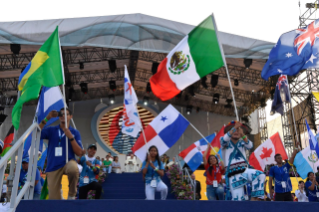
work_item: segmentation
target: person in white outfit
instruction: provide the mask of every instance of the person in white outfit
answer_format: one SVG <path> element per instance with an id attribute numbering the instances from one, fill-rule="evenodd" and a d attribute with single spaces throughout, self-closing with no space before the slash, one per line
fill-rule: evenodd
<path id="1" fill-rule="evenodd" d="M 309 202 L 308 198 L 306 194 L 306 192 L 304 188 L 305 184 L 304 181 L 299 181 L 298 187 L 299 189 L 295 191 L 295 194 L 298 200 L 298 202 Z"/>
<path id="2" fill-rule="evenodd" d="M 136 157 L 132 152 L 129 157 L 128 155 L 127 158 L 125 161 L 125 172 L 131 173 L 139 171 L 138 170 L 138 166 Z"/>
<path id="3" fill-rule="evenodd" d="M 145 189 L 146 199 L 149 200 L 154 200 L 155 198 L 155 192 L 161 192 L 161 200 L 165 200 L 167 196 L 168 190 L 167 186 L 166 185 L 161 179 L 164 175 L 164 166 L 162 162 L 161 162 L 158 154 L 158 150 L 156 146 L 151 146 L 149 149 L 149 153 L 146 157 L 146 160 L 143 162 L 142 167 L 143 176 L 145 180 Z"/>

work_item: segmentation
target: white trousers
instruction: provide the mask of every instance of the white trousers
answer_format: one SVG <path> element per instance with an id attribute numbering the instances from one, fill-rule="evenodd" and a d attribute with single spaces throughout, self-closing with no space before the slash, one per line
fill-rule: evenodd
<path id="1" fill-rule="evenodd" d="M 166 185 L 167 184 L 165 184 L 161 181 L 157 183 L 157 187 L 151 187 L 150 184 L 146 184 L 145 187 L 146 200 L 155 200 L 155 192 L 161 192 L 161 200 L 166 200 L 167 195 L 168 191 L 168 189 Z"/>

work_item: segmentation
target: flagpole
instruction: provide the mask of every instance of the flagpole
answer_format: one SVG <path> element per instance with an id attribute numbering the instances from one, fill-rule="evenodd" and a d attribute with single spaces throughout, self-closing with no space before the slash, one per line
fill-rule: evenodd
<path id="1" fill-rule="evenodd" d="M 65 123 L 65 127 L 68 129 L 69 127 L 67 121 L 66 103 L 65 86 L 65 77 L 63 61 L 62 54 L 62 50 L 60 42 L 59 31 L 58 32 L 59 41 L 60 53 L 61 67 L 62 71 L 63 81 L 62 90 L 63 94 L 64 108 Z M 68 139 L 66 135 L 65 134 L 65 139 L 66 143 L 65 141 L 66 149 L 66 163 L 68 163 Z"/>
<path id="2" fill-rule="evenodd" d="M 217 38 L 219 44 L 220 50 L 221 51 L 223 60 L 227 75 L 228 80 L 230 87 L 231 92 L 233 101 L 234 103 L 235 112 L 237 121 L 239 121 L 238 113 L 237 109 L 236 102 L 233 90 L 232 85 L 229 74 L 228 68 L 225 57 L 224 53 L 223 48 L 219 40 L 219 35 L 216 23 L 215 22 L 214 14 L 212 14 L 212 19 L 214 27 L 216 32 Z"/>
<path id="3" fill-rule="evenodd" d="M 290 91 L 289 82 L 287 88 L 288 86 L 288 89 L 289 95 L 291 108 L 292 112 L 292 114 L 294 125 L 296 137 L 297 142 L 299 142 L 298 134 L 296 126 L 294 112 L 293 108 L 291 95 Z M 298 147 L 299 149 L 301 148 L 299 147 Z M 288 77 L 287 80 L 288 82 Z"/>

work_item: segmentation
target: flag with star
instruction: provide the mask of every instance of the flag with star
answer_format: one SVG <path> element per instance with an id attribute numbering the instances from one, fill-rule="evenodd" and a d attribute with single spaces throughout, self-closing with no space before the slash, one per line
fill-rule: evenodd
<path id="1" fill-rule="evenodd" d="M 287 103 L 291 101 L 289 93 L 288 82 L 287 77 L 286 75 L 282 75 L 278 78 L 278 82 L 277 82 L 273 100 L 272 104 L 271 109 L 270 115 L 272 115 L 276 113 L 276 112 L 281 114 L 282 116 L 283 114 L 283 103 Z"/>
<path id="2" fill-rule="evenodd" d="M 268 80 L 269 77 L 276 75 L 282 74 L 292 76 L 296 75 L 301 70 L 309 68 L 319 68 L 319 40 L 318 42 L 319 34 L 319 20 L 315 20 L 310 24 L 307 27 L 295 30 L 282 34 L 277 43 L 270 52 L 268 60 L 263 68 L 261 75 L 264 80 Z"/>

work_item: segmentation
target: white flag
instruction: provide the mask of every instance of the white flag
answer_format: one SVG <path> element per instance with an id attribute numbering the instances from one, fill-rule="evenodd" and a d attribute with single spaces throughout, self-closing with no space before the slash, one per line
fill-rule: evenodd
<path id="1" fill-rule="evenodd" d="M 141 124 L 138 113 L 136 105 L 138 101 L 135 91 L 131 83 L 129 75 L 127 69 L 126 65 L 125 67 L 124 84 L 124 99 L 123 112 L 122 133 L 129 135 L 136 138 L 141 129 Z"/>

